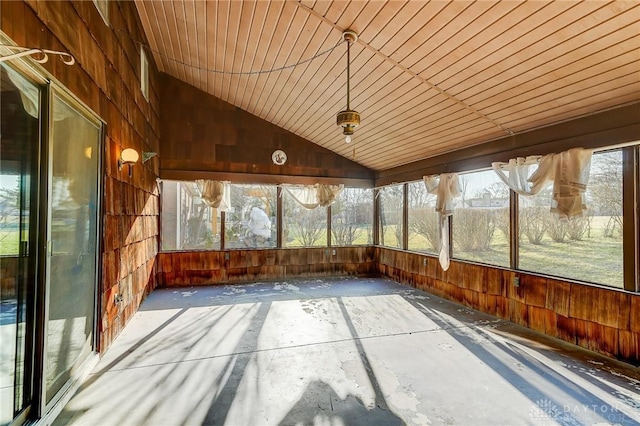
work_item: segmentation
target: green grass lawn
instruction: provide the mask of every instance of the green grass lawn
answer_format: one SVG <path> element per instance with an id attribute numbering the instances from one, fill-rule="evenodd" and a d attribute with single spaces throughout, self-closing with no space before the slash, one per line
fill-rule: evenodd
<path id="1" fill-rule="evenodd" d="M 352 245 L 363 245 L 372 244 L 369 240 L 369 235 L 366 228 L 363 227 L 358 229 L 360 231 L 358 236 Z M 287 247 L 303 247 L 302 241 L 297 234 L 291 234 L 288 236 L 292 239 L 284 244 Z M 322 232 L 320 237 L 314 244 L 315 247 L 327 246 L 326 228 Z M 368 232 L 371 232 L 370 228 Z M 335 245 L 335 241 L 333 244 Z"/>
<path id="2" fill-rule="evenodd" d="M 623 288 L 623 255 L 622 238 L 614 238 L 601 236 L 597 237 L 592 237 L 579 241 L 570 241 L 563 243 L 556 243 L 545 237 L 542 245 L 534 245 L 527 242 L 521 244 L 520 253 L 520 269 L 552 275 L 608 285 Z"/>
<path id="3" fill-rule="evenodd" d="M 4 230 L 0 230 L 0 256 L 17 256 L 19 253 L 19 231 L 16 229 Z"/>
<path id="4" fill-rule="evenodd" d="M 385 225 L 384 228 L 384 246 L 397 248 L 402 247 L 402 241 L 399 241 L 396 235 L 395 229 L 397 225 Z M 382 240 L 380 243 L 382 244 Z"/>
<path id="5" fill-rule="evenodd" d="M 538 273 L 619 287 L 623 287 L 623 250 L 621 237 L 604 237 L 604 229 L 605 221 L 593 219 L 590 236 L 581 241 L 554 242 L 546 235 L 540 245 L 530 244 L 526 238 L 520 243 L 520 262 L 519 269 Z M 467 252 L 458 250 L 454 244 L 454 258 L 479 262 L 486 264 L 509 267 L 509 243 L 501 232 L 495 231 L 490 250 Z M 0 256 L 18 255 L 19 235 L 17 230 L 1 230 L 0 235 Z M 430 245 L 424 236 L 412 234 L 410 238 L 409 249 L 431 252 Z M 394 227 L 388 225 L 385 229 L 385 247 L 401 247 L 401 242 L 397 240 Z M 368 245 L 367 232 L 364 227 L 354 245 Z M 286 243 L 286 247 L 302 247 L 300 240 L 294 236 L 292 240 Z M 326 232 L 324 232 L 314 246 L 327 246 Z"/>
<path id="6" fill-rule="evenodd" d="M 608 285 L 623 288 L 623 255 L 622 240 L 621 236 L 611 237 L 604 237 L 604 229 L 607 219 L 595 217 L 592 222 L 591 233 L 581 241 L 554 242 L 548 236 L 544 237 L 540 245 L 530 244 L 525 236 L 520 245 L 520 260 L 519 269 L 549 275 Z M 509 267 L 509 244 L 502 232 L 495 230 L 490 250 L 461 252 L 454 243 L 453 252 L 453 258 L 463 260 L 474 261 L 491 265 Z M 409 249 L 431 252 L 430 246 L 426 238 L 420 235 L 411 235 L 409 241 Z M 394 230 L 390 226 L 385 229 L 385 246 L 392 247 L 398 247 Z"/>
<path id="7" fill-rule="evenodd" d="M 591 229 L 584 239 L 579 241 L 554 242 L 546 234 L 540 245 L 531 244 L 526 238 L 520 244 L 520 269 L 584 281 L 608 285 L 623 288 L 623 238 L 616 232 L 614 237 L 606 237 L 604 231 L 609 217 L 592 217 L 591 222 Z"/>

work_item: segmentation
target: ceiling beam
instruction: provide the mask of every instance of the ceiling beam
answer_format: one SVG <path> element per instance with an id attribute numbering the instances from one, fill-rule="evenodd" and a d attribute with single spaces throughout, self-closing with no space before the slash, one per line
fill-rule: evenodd
<path id="1" fill-rule="evenodd" d="M 640 102 L 611 109 L 575 119 L 517 134 L 493 140 L 489 142 L 377 172 L 375 186 L 419 180 L 426 175 L 477 170 L 491 167 L 491 162 L 506 161 L 512 158 L 561 152 L 575 147 L 590 148 L 598 148 L 640 141 Z"/>

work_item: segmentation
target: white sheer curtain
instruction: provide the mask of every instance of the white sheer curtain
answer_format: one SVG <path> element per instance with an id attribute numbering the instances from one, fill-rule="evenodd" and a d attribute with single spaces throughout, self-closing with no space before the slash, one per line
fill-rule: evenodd
<path id="1" fill-rule="evenodd" d="M 39 118 L 40 89 L 35 85 L 29 83 L 19 74 L 8 67 L 3 69 L 5 69 L 11 82 L 15 85 L 20 92 L 21 100 L 25 111 L 31 116 L 37 119 Z M 73 110 L 69 108 L 53 108 L 53 117 L 54 121 L 60 121 L 70 117 L 74 117 Z"/>
<path id="2" fill-rule="evenodd" d="M 222 211 L 227 211 L 231 203 L 230 202 L 230 192 L 227 184 L 221 181 L 205 180 L 196 180 L 197 187 L 204 202 L 209 206 L 214 208 L 218 208 Z"/>
<path id="3" fill-rule="evenodd" d="M 319 206 L 325 207 L 334 203 L 337 197 L 342 191 L 344 189 L 344 185 L 336 185 L 316 184 L 314 185 L 283 185 L 283 187 L 293 198 L 300 205 L 308 209 L 313 209 Z"/>
<path id="4" fill-rule="evenodd" d="M 439 214 L 440 222 L 440 244 L 439 261 L 442 269 L 446 271 L 450 267 L 449 248 L 449 221 L 446 219 L 453 214 L 454 205 L 453 199 L 460 195 L 460 187 L 458 175 L 454 173 L 449 174 L 442 174 L 438 176 L 427 176 L 423 177 L 428 193 L 437 195 L 435 211 Z"/>
<path id="5" fill-rule="evenodd" d="M 500 179 L 511 189 L 518 194 L 525 196 L 535 195 L 541 189 L 537 186 L 534 193 L 534 183 L 529 180 L 532 173 L 537 167 L 541 156 L 529 156 L 525 158 L 521 157 L 510 159 L 508 163 L 498 162 L 492 163 L 492 167 Z"/>
<path id="6" fill-rule="evenodd" d="M 292 197 L 295 201 L 303 207 L 309 209 L 313 209 L 318 206 L 317 193 L 315 185 L 282 185 L 283 189 L 287 191 Z"/>
<path id="7" fill-rule="evenodd" d="M 575 148 L 558 154 L 551 154 L 541 157 L 532 157 L 512 159 L 507 163 L 496 162 L 491 165 L 501 179 L 514 191 L 520 195 L 529 196 L 537 194 L 549 182 L 553 182 L 553 196 L 551 212 L 559 215 L 560 219 L 566 219 L 576 216 L 580 216 L 587 209 L 585 193 L 587 188 L 592 151 L 581 148 Z M 537 169 L 531 174 L 531 168 L 537 164 Z"/>
<path id="8" fill-rule="evenodd" d="M 532 180 L 541 180 L 545 177 L 553 182 L 553 199 L 551 212 L 559 215 L 560 219 L 567 219 L 576 216 L 581 216 L 587 208 L 585 195 L 589 176 L 592 151 L 579 148 L 575 148 L 568 151 L 553 155 L 553 157 L 546 156 L 541 160 L 539 168 L 532 176 Z"/>
<path id="9" fill-rule="evenodd" d="M 337 185 L 317 184 L 316 186 L 318 203 L 320 207 L 321 206 L 325 207 L 330 205 L 334 203 L 336 199 L 344 189 L 344 185 Z"/>

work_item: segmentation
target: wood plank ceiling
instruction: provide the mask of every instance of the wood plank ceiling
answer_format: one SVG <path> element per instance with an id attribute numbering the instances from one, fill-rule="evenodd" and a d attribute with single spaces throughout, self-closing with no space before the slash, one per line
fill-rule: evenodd
<path id="1" fill-rule="evenodd" d="M 481 1 L 477 2 L 457 1 L 207 1 L 179 0 L 171 1 L 136 1 L 150 46 L 160 70 L 315 143 L 378 171 L 488 141 L 496 138 L 640 100 L 640 1 Z M 346 45 L 341 38 L 344 29 L 353 29 L 360 37 L 351 49 L 351 108 L 360 112 L 363 121 L 348 145 L 336 123 L 336 113 L 346 108 Z"/>

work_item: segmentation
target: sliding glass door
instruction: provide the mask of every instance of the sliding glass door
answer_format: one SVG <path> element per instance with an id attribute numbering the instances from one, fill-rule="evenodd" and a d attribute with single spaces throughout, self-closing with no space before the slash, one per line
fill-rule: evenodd
<path id="1" fill-rule="evenodd" d="M 94 350 L 94 330 L 97 281 L 99 178 L 101 127 L 99 122 L 82 113 L 69 102 L 54 91 L 51 100 L 48 170 L 47 259 L 47 305 L 44 377 L 45 401 L 48 405 L 73 377 L 74 373 Z"/>
<path id="2" fill-rule="evenodd" d="M 32 402 L 33 386 L 34 296 L 35 292 L 38 218 L 37 193 L 38 185 L 39 109 L 41 92 L 39 87 L 2 63 L 0 70 L 0 293 L 0 425 L 10 424 L 15 417 L 29 408 Z"/>
<path id="3" fill-rule="evenodd" d="M 98 117 L 53 83 L 37 79 L 38 75 L 31 67 L 18 68 L 2 63 L 0 67 L 0 373 L 0 425 L 17 424 L 45 415 L 58 403 L 68 396 L 67 390 L 83 373 L 86 362 L 95 352 L 95 334 L 98 274 L 102 133 L 102 123 Z"/>

